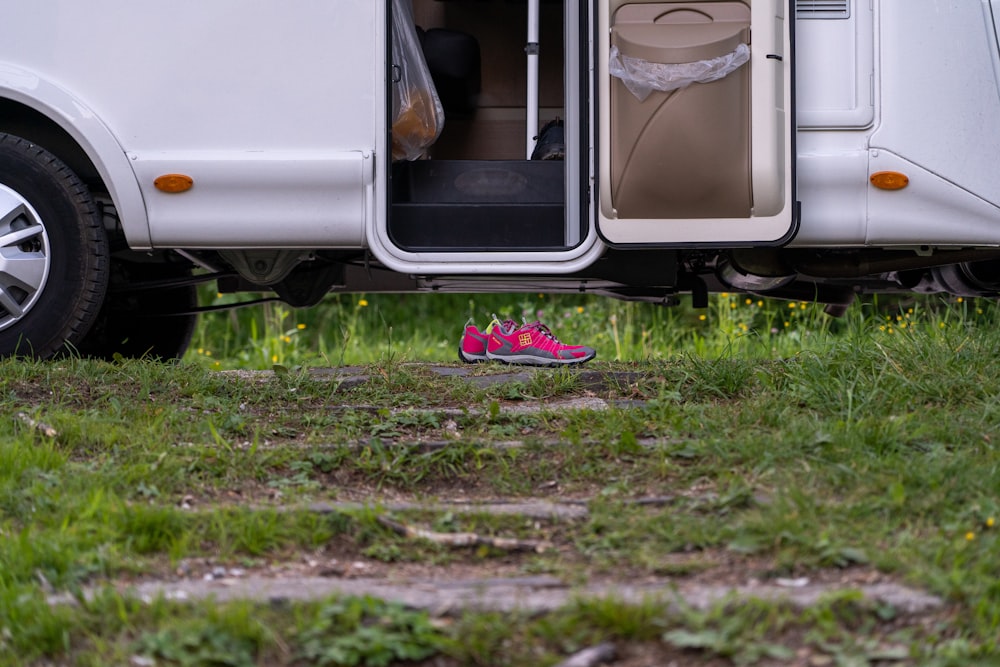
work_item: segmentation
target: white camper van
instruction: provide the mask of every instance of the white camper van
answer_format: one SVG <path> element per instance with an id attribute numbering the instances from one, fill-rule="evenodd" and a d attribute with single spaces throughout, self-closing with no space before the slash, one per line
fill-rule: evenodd
<path id="1" fill-rule="evenodd" d="M 9 5 L 0 38 L 0 353 L 46 357 L 70 350 L 93 356 L 182 355 L 198 311 L 196 285 L 211 281 L 223 292 L 272 292 L 297 308 L 314 304 L 331 291 L 573 291 L 666 303 L 687 292 L 700 304 L 716 289 L 823 302 L 835 313 L 861 293 L 910 291 L 992 296 L 1000 292 L 1000 0 L 209 0 L 156 3 L 113 0 L 34 0 Z"/>

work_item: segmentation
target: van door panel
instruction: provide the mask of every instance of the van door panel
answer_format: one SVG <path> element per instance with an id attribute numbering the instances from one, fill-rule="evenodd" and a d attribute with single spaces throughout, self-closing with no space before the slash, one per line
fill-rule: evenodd
<path id="1" fill-rule="evenodd" d="M 777 243 L 789 239 L 796 222 L 793 185 L 791 67 L 791 15 L 785 0 L 745 2 L 656 2 L 649 0 L 597 0 L 596 82 L 597 114 L 597 225 L 604 240 L 617 245 L 680 245 L 692 243 Z M 628 90 L 621 77 L 611 75 L 611 47 L 649 71 L 689 70 L 692 63 L 718 63 L 734 54 L 749 45 L 749 62 L 712 81 L 663 92 L 655 91 L 642 100 Z"/>

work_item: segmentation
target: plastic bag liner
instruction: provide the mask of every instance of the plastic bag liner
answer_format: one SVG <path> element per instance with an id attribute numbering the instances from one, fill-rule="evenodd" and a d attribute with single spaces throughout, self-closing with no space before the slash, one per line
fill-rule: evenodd
<path id="1" fill-rule="evenodd" d="M 739 44 L 733 52 L 712 59 L 686 63 L 672 64 L 655 63 L 621 54 L 616 46 L 610 47 L 610 74 L 622 80 L 625 86 L 641 103 L 654 91 L 667 92 L 686 87 L 694 83 L 706 83 L 723 78 L 749 61 L 751 49 L 745 44 Z"/>
<path id="2" fill-rule="evenodd" d="M 393 0 L 392 7 L 393 28 L 392 35 L 392 55 L 394 75 L 392 117 L 392 160 L 416 160 L 438 139 L 444 124 L 444 111 L 422 52 L 413 17 L 411 0 Z"/>

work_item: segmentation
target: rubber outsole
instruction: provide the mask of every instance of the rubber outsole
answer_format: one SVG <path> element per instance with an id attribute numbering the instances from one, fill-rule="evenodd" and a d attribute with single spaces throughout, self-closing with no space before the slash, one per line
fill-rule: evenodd
<path id="1" fill-rule="evenodd" d="M 520 356 L 502 357 L 494 356 L 487 352 L 487 359 L 510 365 L 519 365 L 549 367 L 555 367 L 571 365 L 577 365 L 585 363 L 596 357 L 596 353 L 587 357 L 571 359 L 547 359 L 531 356 Z"/>

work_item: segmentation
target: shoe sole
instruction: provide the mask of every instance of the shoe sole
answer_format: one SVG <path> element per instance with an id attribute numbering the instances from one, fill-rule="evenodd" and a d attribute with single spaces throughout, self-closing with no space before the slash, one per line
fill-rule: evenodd
<path id="1" fill-rule="evenodd" d="M 596 354 L 580 358 L 570 359 L 550 359 L 527 355 L 497 356 L 491 354 L 487 352 L 487 358 L 492 360 L 511 365 L 523 365 L 547 367 L 553 367 L 582 364 L 596 357 Z"/>
<path id="2" fill-rule="evenodd" d="M 458 349 L 458 356 L 461 361 L 468 364 L 472 364 L 485 362 L 489 360 L 487 354 L 477 355 L 466 353 L 460 346 Z"/>

